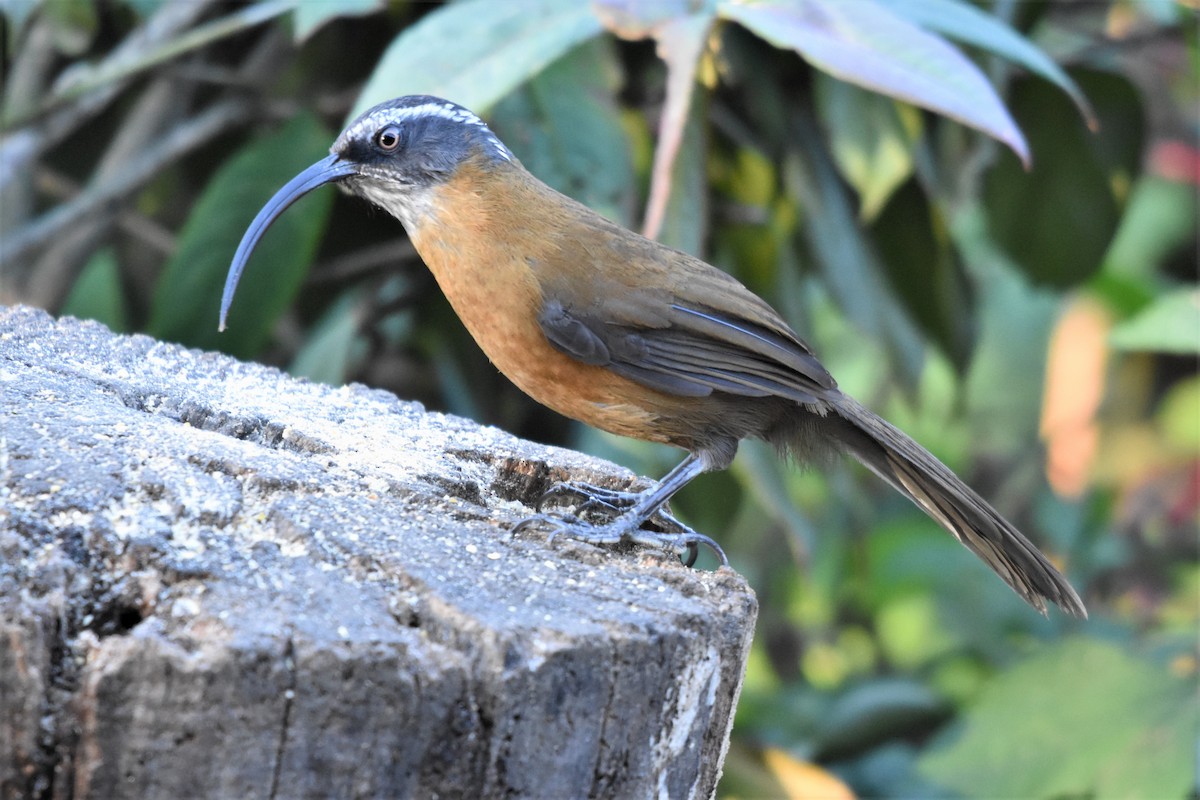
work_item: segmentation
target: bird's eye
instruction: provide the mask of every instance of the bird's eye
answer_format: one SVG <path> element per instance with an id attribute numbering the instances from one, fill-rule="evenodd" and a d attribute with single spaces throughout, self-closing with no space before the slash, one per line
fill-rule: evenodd
<path id="1" fill-rule="evenodd" d="M 398 127 L 394 126 L 388 126 L 381 130 L 376 137 L 376 142 L 381 149 L 390 152 L 395 150 L 399 147 L 400 141 L 400 132 Z"/>

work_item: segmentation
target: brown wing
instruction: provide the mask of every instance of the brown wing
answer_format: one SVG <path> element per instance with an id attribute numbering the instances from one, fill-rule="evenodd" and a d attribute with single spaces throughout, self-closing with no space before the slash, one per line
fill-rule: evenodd
<path id="1" fill-rule="evenodd" d="M 705 396 L 715 391 L 750 397 L 777 396 L 812 404 L 837 385 L 809 348 L 767 304 L 727 274 L 695 258 L 634 235 L 600 219 L 590 240 L 561 243 L 571 260 L 586 265 L 567 279 L 559 274 L 539 273 L 544 302 L 537 321 L 549 341 L 560 351 L 583 362 L 602 366 L 651 388 L 681 396 Z M 603 272 L 588 267 L 605 264 Z"/>
<path id="2" fill-rule="evenodd" d="M 731 319 L 711 309 L 700 310 L 673 303 L 668 311 L 671 324 L 663 328 L 639 328 L 607 322 L 565 307 L 559 300 L 549 300 L 538 317 L 542 331 L 558 350 L 583 362 L 602 366 L 651 388 L 680 396 L 705 396 L 715 391 L 750 397 L 781 396 L 802 403 L 815 403 L 835 383 L 814 356 L 795 343 L 743 319 Z"/>

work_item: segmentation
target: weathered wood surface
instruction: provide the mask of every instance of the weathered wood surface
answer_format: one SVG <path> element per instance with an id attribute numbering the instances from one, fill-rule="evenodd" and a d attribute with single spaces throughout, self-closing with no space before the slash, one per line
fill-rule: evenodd
<path id="1" fill-rule="evenodd" d="M 756 612 L 755 597 L 736 573 L 687 570 L 662 554 L 606 551 L 570 541 L 507 534 L 551 481 L 570 476 L 616 485 L 633 476 L 605 462 L 524 441 L 360 386 L 335 389 L 293 379 L 272 369 L 189 350 L 24 308 L 0 308 L 0 796 L 7 798 L 708 797 L 718 779 Z"/>

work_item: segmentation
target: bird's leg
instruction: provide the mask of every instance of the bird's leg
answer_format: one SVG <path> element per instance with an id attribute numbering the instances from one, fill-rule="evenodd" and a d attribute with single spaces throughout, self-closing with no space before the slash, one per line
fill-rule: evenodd
<path id="1" fill-rule="evenodd" d="M 661 509 L 674 494 L 707 469 L 706 461 L 694 454 L 689 454 L 682 462 L 668 473 L 656 486 L 642 492 L 624 492 L 606 489 L 594 493 L 589 490 L 600 488 L 582 484 L 568 484 L 563 493 L 583 500 L 582 507 L 603 508 L 620 513 L 605 524 L 592 524 L 576 518 L 562 519 L 541 514 L 522 521 L 514 529 L 514 533 L 537 525 L 551 528 L 551 539 L 559 534 L 596 544 L 611 544 L 629 542 L 668 549 L 688 556 L 685 563 L 689 566 L 695 562 L 700 544 L 710 547 L 725 566 L 729 561 L 720 546 L 711 538 L 693 530 Z M 666 522 L 667 532 L 644 531 L 640 527 L 651 520 Z M 558 493 L 552 489 L 548 494 L 552 496 Z"/>
<path id="2" fill-rule="evenodd" d="M 535 503 L 536 508 L 540 511 L 560 500 L 577 507 L 580 512 L 597 511 L 613 515 L 634 505 L 641 496 L 641 492 L 615 489 L 581 481 L 564 481 L 554 485 L 541 495 Z"/>
<path id="3" fill-rule="evenodd" d="M 602 516 L 610 522 L 623 512 L 632 508 L 643 498 L 645 491 L 624 490 L 605 487 L 582 481 L 564 481 L 553 486 L 540 496 L 534 506 L 542 513 L 547 507 L 562 503 L 573 507 L 578 516 Z M 678 533 L 688 528 L 667 510 L 664 504 L 647 520 L 664 531 Z"/>

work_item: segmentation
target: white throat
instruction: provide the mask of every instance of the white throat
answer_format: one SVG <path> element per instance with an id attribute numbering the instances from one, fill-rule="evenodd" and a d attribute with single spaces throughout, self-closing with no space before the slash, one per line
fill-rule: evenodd
<path id="1" fill-rule="evenodd" d="M 415 236 L 433 212 L 433 189 L 428 186 L 402 186 L 394 184 L 385 184 L 366 178 L 355 182 L 353 189 L 355 193 L 388 212 L 401 222 L 410 236 Z"/>

